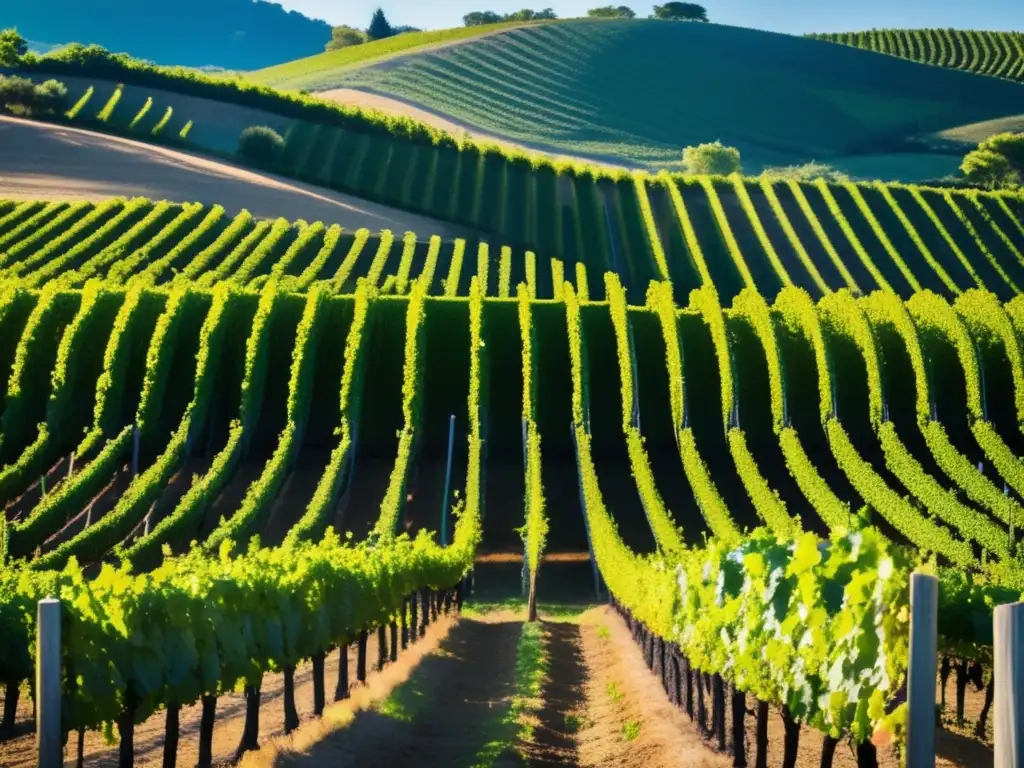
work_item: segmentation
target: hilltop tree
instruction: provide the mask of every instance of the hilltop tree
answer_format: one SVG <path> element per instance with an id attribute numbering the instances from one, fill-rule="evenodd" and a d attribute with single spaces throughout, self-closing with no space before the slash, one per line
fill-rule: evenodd
<path id="1" fill-rule="evenodd" d="M 325 47 L 325 51 L 331 51 L 362 44 L 367 41 L 367 33 L 361 30 L 346 25 L 342 25 L 333 28 L 332 33 L 332 38 Z"/>
<path id="2" fill-rule="evenodd" d="M 588 16 L 594 18 L 607 18 L 611 19 L 622 18 L 632 19 L 636 16 L 635 12 L 627 6 L 620 6 L 616 7 L 611 5 L 588 10 Z"/>
<path id="3" fill-rule="evenodd" d="M 509 14 L 505 18 L 506 21 L 526 21 L 549 20 L 553 20 L 558 18 L 556 13 L 550 7 L 539 11 L 535 11 L 530 9 L 525 9 Z"/>
<path id="4" fill-rule="evenodd" d="M 503 22 L 526 21 L 553 20 L 559 18 L 552 8 L 546 8 L 539 11 L 524 9 L 508 14 L 503 15 L 492 11 L 472 12 L 463 17 L 464 26 L 476 26 Z"/>
<path id="5" fill-rule="evenodd" d="M 687 2 L 669 2 L 663 5 L 655 5 L 652 18 L 671 20 L 683 20 L 708 22 L 706 9 L 699 4 Z"/>
<path id="6" fill-rule="evenodd" d="M 504 20 L 503 16 L 492 11 L 485 11 L 481 12 L 471 12 L 463 17 L 464 25 L 468 27 L 481 25 L 498 23 Z"/>
<path id="7" fill-rule="evenodd" d="M 391 37 L 396 33 L 388 21 L 382 9 L 378 7 L 374 13 L 366 33 L 369 40 L 377 40 Z"/>
<path id="8" fill-rule="evenodd" d="M 688 173 L 698 175 L 728 175 L 741 172 L 740 153 L 738 149 L 723 145 L 720 141 L 687 147 L 683 151 L 683 162 L 684 170 Z"/>
<path id="9" fill-rule="evenodd" d="M 22 57 L 26 55 L 28 48 L 26 40 L 14 28 L 3 30 L 0 34 L 0 66 L 13 66 L 17 65 Z"/>

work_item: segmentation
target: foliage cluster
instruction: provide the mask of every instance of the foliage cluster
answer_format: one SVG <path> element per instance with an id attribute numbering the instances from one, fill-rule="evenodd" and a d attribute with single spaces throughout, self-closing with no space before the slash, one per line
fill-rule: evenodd
<path id="1" fill-rule="evenodd" d="M 965 156 L 961 169 L 969 182 L 988 189 L 1015 188 L 1024 183 L 1024 133 L 1003 133 L 991 137 L 981 142 L 976 149 Z"/>
<path id="2" fill-rule="evenodd" d="M 37 84 L 27 78 L 0 75 L 0 107 L 31 117 L 52 116 L 65 110 L 67 98 L 67 87 L 59 80 L 51 79 Z"/>
<path id="3" fill-rule="evenodd" d="M 557 14 L 550 8 L 539 10 L 524 9 L 507 14 L 503 14 L 492 11 L 476 11 L 466 14 L 463 18 L 464 25 L 468 27 L 505 22 L 519 22 L 553 20 L 558 18 Z"/>

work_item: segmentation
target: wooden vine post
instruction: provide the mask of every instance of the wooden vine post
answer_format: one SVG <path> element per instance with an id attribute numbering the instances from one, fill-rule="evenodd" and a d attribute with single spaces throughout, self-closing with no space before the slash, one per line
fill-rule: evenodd
<path id="1" fill-rule="evenodd" d="M 910 580 L 910 654 L 907 687 L 908 700 L 906 764 L 908 768 L 935 768 L 935 683 L 937 675 L 937 637 L 938 579 L 934 576 L 914 572 Z"/>
<path id="2" fill-rule="evenodd" d="M 63 768 L 63 741 L 61 719 L 61 608 L 60 600 L 48 598 L 39 601 L 37 608 L 36 706 L 36 737 L 38 764 L 39 768 Z"/>
<path id="3" fill-rule="evenodd" d="M 994 639 L 994 666 L 993 675 L 995 683 L 994 700 L 994 768 L 1024 768 L 1024 603 L 996 606 L 993 619 Z"/>

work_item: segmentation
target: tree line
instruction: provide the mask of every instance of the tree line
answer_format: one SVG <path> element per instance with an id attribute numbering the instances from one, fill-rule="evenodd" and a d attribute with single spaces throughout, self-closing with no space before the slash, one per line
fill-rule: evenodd
<path id="1" fill-rule="evenodd" d="M 388 20 L 382 8 L 378 7 L 374 12 L 368 26 L 365 30 L 346 25 L 335 26 L 332 30 L 332 37 L 325 47 L 325 51 L 331 51 L 349 47 L 410 32 L 417 32 L 422 30 L 411 26 L 393 26 Z"/>
<path id="2" fill-rule="evenodd" d="M 333 27 L 331 40 L 325 46 L 325 51 L 332 51 L 409 32 L 420 31 L 416 28 L 407 26 L 391 26 L 382 8 L 377 8 L 367 28 L 362 29 L 348 25 L 341 25 Z M 506 14 L 489 11 L 476 11 L 466 14 L 463 18 L 464 25 L 468 27 L 499 23 L 555 20 L 559 18 L 551 7 L 539 10 L 525 9 Z M 695 3 L 683 2 L 670 2 L 663 5 L 655 5 L 649 19 L 677 20 L 708 21 L 706 8 Z M 589 9 L 587 17 L 607 19 L 632 19 L 637 17 L 637 13 L 627 6 L 609 6 Z"/>
<path id="3" fill-rule="evenodd" d="M 505 22 L 551 20 L 558 19 L 557 15 L 550 7 L 539 11 L 525 9 L 509 14 L 502 14 L 491 11 L 477 11 L 464 15 L 463 20 L 465 26 L 475 26 Z M 652 12 L 648 18 L 654 19 L 673 20 L 708 21 L 706 8 L 696 3 L 686 2 L 669 2 L 662 5 L 655 5 Z M 632 19 L 637 17 L 637 13 L 630 7 L 611 5 L 590 9 L 587 14 L 589 18 L 615 19 Z"/>

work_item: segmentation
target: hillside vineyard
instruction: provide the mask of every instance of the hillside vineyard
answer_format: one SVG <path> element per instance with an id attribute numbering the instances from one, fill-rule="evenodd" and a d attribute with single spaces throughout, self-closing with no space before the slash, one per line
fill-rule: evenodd
<path id="1" fill-rule="evenodd" d="M 535 298 L 554 298 L 563 279 L 571 279 L 585 296 L 604 300 L 603 273 L 617 272 L 632 304 L 643 303 L 649 281 L 671 281 L 676 304 L 686 304 L 691 290 L 711 285 L 727 306 L 743 289 L 753 289 L 770 301 L 789 285 L 804 289 L 815 299 L 842 288 L 863 296 L 880 289 L 906 298 L 925 289 L 952 299 L 973 288 L 987 290 L 1006 302 L 1024 286 L 1024 202 L 1019 194 L 945 190 L 900 185 L 775 182 L 729 179 L 628 176 L 618 180 L 540 172 L 513 179 L 511 169 L 496 192 L 508 208 L 462 206 L 457 188 L 444 211 L 423 207 L 440 219 L 451 218 L 450 210 L 470 210 L 460 221 L 496 235 L 471 241 L 419 241 L 414 234 L 351 232 L 304 221 L 255 221 L 246 211 L 232 218 L 221 208 L 122 199 L 99 203 L 0 202 L 0 277 L 38 288 L 55 278 L 70 288 L 94 277 L 130 284 L 196 280 L 207 287 L 223 279 L 257 288 L 274 275 L 291 291 L 323 283 L 334 293 L 352 291 L 358 278 L 367 277 L 385 293 L 404 293 L 411 278 L 422 277 L 431 295 L 465 295 L 471 276 L 478 275 L 487 294 L 508 298 L 523 281 Z M 486 189 L 492 170 L 483 156 L 464 186 Z M 525 204 L 511 205 L 514 192 Z"/>
<path id="2" fill-rule="evenodd" d="M 860 48 L 932 65 L 957 69 L 1024 82 L 1024 33 L 945 29 L 883 29 L 859 32 L 812 34 L 812 38 Z"/>
<path id="3" fill-rule="evenodd" d="M 92 728 L 121 718 L 128 684 L 136 719 L 287 667 L 403 616 L 412 592 L 458 584 L 479 548 L 509 547 L 505 532 L 525 523 L 523 543 L 532 584 L 546 548 L 592 548 L 602 579 L 635 618 L 663 638 L 684 625 L 679 646 L 697 668 L 718 674 L 722 660 L 747 653 L 722 631 L 735 618 L 715 610 L 717 574 L 740 547 L 751 584 L 768 577 L 756 563 L 793 559 L 789 577 L 843 585 L 855 575 L 875 585 L 867 602 L 824 605 L 794 589 L 787 605 L 760 602 L 759 589 L 734 593 L 744 620 L 765 628 L 791 613 L 818 637 L 807 667 L 824 682 L 836 661 L 898 682 L 906 666 L 905 583 L 910 562 L 900 544 L 935 554 L 953 594 L 947 608 L 969 612 L 979 589 L 997 596 L 1016 592 L 1024 430 L 1024 302 L 953 282 L 944 291 L 834 290 L 773 282 L 770 302 L 751 275 L 725 303 L 707 266 L 683 304 L 674 299 L 687 287 L 655 279 L 671 257 L 631 251 L 621 273 L 629 280 L 647 279 L 640 302 L 631 302 L 618 275 L 502 247 L 339 230 L 319 224 L 226 217 L 222 209 L 134 200 L 100 203 L 0 203 L 0 499 L 5 507 L 0 586 L 0 677 L 11 687 L 31 678 L 34 601 L 55 591 L 70 605 L 68 663 L 91 684 L 70 692 L 70 728 Z M 836 708 L 807 695 L 805 723 L 866 737 L 882 718 L 865 700 L 887 702 L 896 690 L 880 684 Z M 778 652 L 753 659 L 741 682 L 764 701 L 793 700 L 786 640 L 765 638 Z M 444 530 L 433 486 L 455 416 L 453 534 L 439 542 L 430 531 Z M 710 206 L 708 236 L 741 265 L 746 263 L 720 204 Z M 518 462 L 518 494 L 486 490 L 489 469 L 504 458 Z M 1006 212 L 1013 197 L 931 193 L 945 204 Z M 846 632 L 883 608 L 878 647 L 849 648 Z M 266 645 L 262 628 L 237 640 L 241 626 L 288 626 L 283 644 Z M 971 623 L 944 631 L 944 643 L 977 642 Z M 692 222 L 673 237 L 691 254 L 702 253 Z M 675 186 L 665 193 L 677 216 L 688 207 Z M 941 274 L 924 256 L 906 275 Z M 971 574 L 987 576 L 991 586 L 963 588 Z M 160 625 L 160 651 L 141 639 Z M 716 181 L 695 186 L 713 202 Z M 328 596 L 321 605 L 298 599 L 310 592 Z M 232 607 L 214 609 L 230 584 Z M 890 206 L 889 188 L 866 188 Z M 649 207 L 637 222 L 655 233 Z M 778 224 L 796 245 L 796 227 Z"/>

